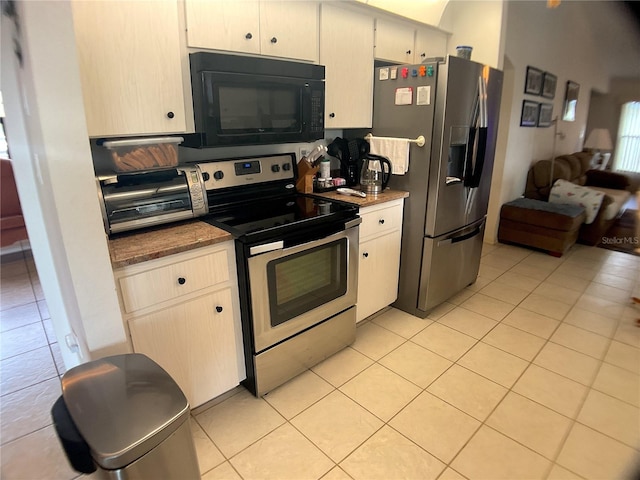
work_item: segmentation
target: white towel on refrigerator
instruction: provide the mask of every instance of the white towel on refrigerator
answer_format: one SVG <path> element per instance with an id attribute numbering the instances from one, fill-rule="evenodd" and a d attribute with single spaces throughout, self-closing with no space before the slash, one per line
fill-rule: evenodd
<path id="1" fill-rule="evenodd" d="M 373 136 L 369 138 L 370 148 L 370 153 L 383 156 L 389 159 L 392 166 L 392 174 L 399 175 L 403 175 L 408 171 L 409 163 L 410 141 L 407 139 L 383 137 L 375 137 Z"/>

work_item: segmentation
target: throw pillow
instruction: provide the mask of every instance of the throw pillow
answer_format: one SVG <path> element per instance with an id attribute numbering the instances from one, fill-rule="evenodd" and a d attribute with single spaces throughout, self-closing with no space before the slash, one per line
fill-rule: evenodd
<path id="1" fill-rule="evenodd" d="M 585 224 L 589 224 L 593 222 L 600 208 L 605 194 L 590 188 L 581 186 L 565 180 L 557 179 L 551 190 L 548 202 L 562 204 L 570 204 L 582 206 L 585 210 L 586 216 Z"/>

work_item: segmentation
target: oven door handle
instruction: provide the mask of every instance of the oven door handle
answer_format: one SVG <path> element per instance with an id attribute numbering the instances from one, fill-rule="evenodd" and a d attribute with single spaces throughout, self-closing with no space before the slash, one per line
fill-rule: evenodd
<path id="1" fill-rule="evenodd" d="M 345 230 L 357 226 L 362 223 L 362 219 L 361 217 L 357 217 L 357 218 L 345 222 Z"/>
<path id="2" fill-rule="evenodd" d="M 284 241 L 282 240 L 277 241 L 250 247 L 249 252 L 251 256 L 257 255 L 259 254 L 277 250 L 282 250 L 284 247 Z"/>
<path id="3" fill-rule="evenodd" d="M 319 241 L 326 243 L 332 241 L 337 237 L 344 236 L 346 231 L 357 226 L 362 222 L 362 218 L 360 217 L 354 219 L 346 221 L 341 229 L 332 233 L 310 241 L 306 242 L 293 244 L 289 246 L 282 251 L 285 256 L 287 253 L 297 249 L 304 248 L 310 246 Z"/>
<path id="4" fill-rule="evenodd" d="M 355 227 L 362 223 L 362 217 L 358 217 L 354 219 L 346 221 L 343 226 L 339 231 L 317 238 L 307 242 L 297 243 L 285 249 L 284 241 L 280 240 L 259 245 L 251 246 L 249 249 L 249 256 L 253 257 L 253 256 L 282 249 L 284 254 L 289 251 L 317 243 L 319 239 L 330 240 L 336 236 L 343 235 L 345 231 Z"/>

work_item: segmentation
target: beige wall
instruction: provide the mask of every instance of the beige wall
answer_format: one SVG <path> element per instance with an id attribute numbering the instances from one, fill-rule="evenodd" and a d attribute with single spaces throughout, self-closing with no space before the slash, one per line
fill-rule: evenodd
<path id="1" fill-rule="evenodd" d="M 489 65 L 495 68 L 502 69 L 504 45 L 502 41 L 503 23 L 506 14 L 507 4 L 501 0 L 483 0 L 469 1 L 456 0 L 448 2 L 438 27 L 453 33 L 448 41 L 448 54 L 456 55 L 456 45 L 468 45 L 473 47 L 471 60 Z"/>
<path id="2" fill-rule="evenodd" d="M 496 242 L 500 205 L 523 194 L 528 167 L 537 160 L 551 157 L 553 153 L 554 128 L 528 128 L 519 126 L 522 104 L 524 98 L 540 102 L 553 102 L 555 115 L 561 115 L 566 82 L 570 80 L 581 84 L 575 122 L 558 121 L 558 130 L 564 134 L 564 139 L 558 138 L 555 155 L 581 150 L 584 140 L 592 90 L 608 93 L 611 76 L 640 78 L 640 34 L 628 15 L 617 2 L 584 1 L 563 1 L 557 9 L 547 9 L 545 1 L 512 1 L 508 4 L 504 68 L 505 74 L 498 146 L 485 238 L 489 242 Z M 524 94 L 526 66 L 533 66 L 557 76 L 557 89 L 554 100 Z"/>

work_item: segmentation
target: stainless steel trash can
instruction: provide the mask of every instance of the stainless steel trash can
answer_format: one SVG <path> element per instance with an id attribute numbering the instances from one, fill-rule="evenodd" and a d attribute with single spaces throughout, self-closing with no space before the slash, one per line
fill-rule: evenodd
<path id="1" fill-rule="evenodd" d="M 105 358 L 80 365 L 69 370 L 62 378 L 62 395 L 52 409 L 54 424 L 69 460 L 76 470 L 89 474 L 92 468 L 98 470 L 103 478 L 123 480 L 128 479 L 200 479 L 197 457 L 189 423 L 190 409 L 187 399 L 179 387 L 166 371 L 146 356 L 139 354 L 124 354 Z"/>

